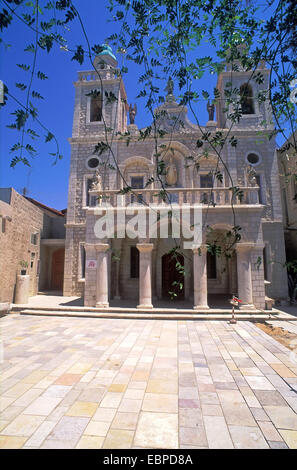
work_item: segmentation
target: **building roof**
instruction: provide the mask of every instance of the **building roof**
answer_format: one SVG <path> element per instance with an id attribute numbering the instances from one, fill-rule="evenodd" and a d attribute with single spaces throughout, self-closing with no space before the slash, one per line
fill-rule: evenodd
<path id="1" fill-rule="evenodd" d="M 53 208 L 49 207 L 34 199 L 27 196 L 24 196 L 27 200 L 34 204 L 42 209 L 49 211 L 56 215 L 64 217 L 67 210 L 68 209 L 65 209 L 62 211 L 57 210 Z"/>

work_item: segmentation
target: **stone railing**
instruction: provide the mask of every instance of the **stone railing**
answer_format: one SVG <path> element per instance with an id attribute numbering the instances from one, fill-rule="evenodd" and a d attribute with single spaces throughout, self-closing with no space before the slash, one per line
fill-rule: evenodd
<path id="1" fill-rule="evenodd" d="M 98 69 L 98 74 L 95 70 L 89 71 L 79 71 L 78 74 L 78 81 L 89 81 L 87 82 L 96 81 L 100 81 L 100 76 L 102 80 L 114 79 L 115 77 L 115 69 L 110 68 L 112 69 Z"/>
<path id="2" fill-rule="evenodd" d="M 134 189 L 125 194 L 119 194 L 119 190 L 101 190 L 103 191 L 89 190 L 90 196 L 97 197 L 97 205 L 107 205 L 124 207 L 128 205 L 149 205 L 166 206 L 171 204 L 181 206 L 185 204 L 201 204 L 212 207 L 219 206 L 240 205 L 252 205 L 259 204 L 259 186 L 254 187 L 240 187 L 239 190 L 241 195 L 233 194 L 229 188 L 166 188 L 166 193 L 159 189 Z"/>

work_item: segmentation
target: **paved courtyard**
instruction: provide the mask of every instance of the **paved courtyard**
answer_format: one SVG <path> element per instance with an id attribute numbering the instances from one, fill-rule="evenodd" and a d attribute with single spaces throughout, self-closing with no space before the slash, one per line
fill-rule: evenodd
<path id="1" fill-rule="evenodd" d="M 290 351 L 247 320 L 233 325 L 223 321 L 184 321 L 76 318 L 25 316 L 11 314 L 0 319 L 2 345 L 1 366 L 1 395 L 0 448 L 167 448 L 297 448 L 297 363 Z"/>

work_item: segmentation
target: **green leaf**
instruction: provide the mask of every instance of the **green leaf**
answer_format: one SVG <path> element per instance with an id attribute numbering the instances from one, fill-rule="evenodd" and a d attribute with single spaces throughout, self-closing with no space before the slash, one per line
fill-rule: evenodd
<path id="1" fill-rule="evenodd" d="M 39 71 L 37 72 L 37 76 L 40 80 L 44 80 L 48 79 L 48 75 L 47 77 L 43 72 Z"/>
<path id="2" fill-rule="evenodd" d="M 17 88 L 21 89 L 23 92 L 27 87 L 28 86 L 22 83 L 17 83 L 15 84 Z"/>
<path id="3" fill-rule="evenodd" d="M 35 98 L 40 99 L 44 99 L 44 97 L 42 95 L 41 96 L 39 92 L 33 91 L 32 92 L 32 97 Z"/>
<path id="4" fill-rule="evenodd" d="M 16 111 L 11 114 L 16 116 L 16 126 L 19 131 L 25 124 L 29 116 L 25 111 L 21 109 L 17 109 Z"/>
<path id="5" fill-rule="evenodd" d="M 47 142 L 51 141 L 54 137 L 54 135 L 49 131 L 46 137 L 45 138 L 45 142 Z"/>
<path id="6" fill-rule="evenodd" d="M 30 70 L 30 66 L 25 64 L 16 64 L 17 66 L 25 71 L 29 71 Z"/>
<path id="7" fill-rule="evenodd" d="M 81 45 L 80 45 L 76 47 L 76 51 L 71 60 L 75 60 L 79 62 L 79 63 L 81 66 L 84 61 L 84 51 Z"/>
<path id="8" fill-rule="evenodd" d="M 34 54 L 35 50 L 35 46 L 32 44 L 28 45 L 24 50 L 26 52 L 33 52 Z"/>

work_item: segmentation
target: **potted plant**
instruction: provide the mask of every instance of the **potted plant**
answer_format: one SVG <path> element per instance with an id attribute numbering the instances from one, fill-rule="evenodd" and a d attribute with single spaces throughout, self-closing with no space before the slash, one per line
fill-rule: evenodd
<path id="1" fill-rule="evenodd" d="M 19 263 L 21 266 L 21 275 L 26 275 L 27 270 L 28 266 L 28 262 L 27 262 L 23 260 Z"/>

